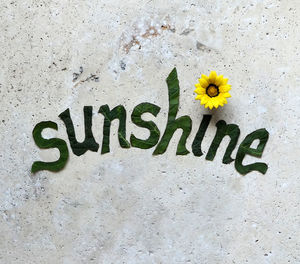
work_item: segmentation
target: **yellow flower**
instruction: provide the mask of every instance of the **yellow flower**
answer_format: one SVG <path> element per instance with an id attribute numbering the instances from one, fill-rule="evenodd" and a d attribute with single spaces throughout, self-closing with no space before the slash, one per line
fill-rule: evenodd
<path id="1" fill-rule="evenodd" d="M 199 83 L 195 84 L 196 88 L 194 92 L 198 94 L 195 99 L 197 100 L 201 100 L 201 104 L 206 106 L 205 107 L 205 108 L 209 107 L 211 110 L 213 107 L 218 108 L 218 106 L 222 106 L 227 103 L 227 99 L 225 99 L 232 96 L 228 93 L 231 88 L 231 86 L 227 83 L 228 79 L 227 78 L 223 78 L 223 75 L 221 75 L 217 76 L 216 72 L 212 71 L 209 76 L 202 74 L 201 78 L 199 79 Z"/>

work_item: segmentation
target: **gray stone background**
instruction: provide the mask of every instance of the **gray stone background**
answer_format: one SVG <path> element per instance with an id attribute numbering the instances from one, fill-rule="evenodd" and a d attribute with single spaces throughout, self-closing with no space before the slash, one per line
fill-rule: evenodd
<path id="1" fill-rule="evenodd" d="M 0 164 L 0 263 L 76 264 L 81 263 L 223 263 L 275 263 L 300 263 L 300 178 L 299 174 L 300 84 L 299 28 L 300 2 L 295 0 L 170 1 L 146 0 L 111 1 L 23 0 L 0 1 L 0 55 L 1 141 Z M 246 156 L 245 163 L 266 162 L 270 167 L 265 175 L 254 172 L 241 177 L 232 164 L 222 165 L 223 154 L 229 139 L 224 140 L 213 162 L 191 155 L 175 156 L 176 148 L 181 132 L 176 132 L 166 153 L 160 156 L 152 156 L 153 150 L 121 149 L 116 138 L 117 121 L 112 124 L 111 153 L 103 155 L 91 151 L 78 158 L 72 152 L 66 168 L 57 174 L 45 171 L 32 175 L 29 171 L 34 160 L 57 160 L 58 150 L 40 150 L 35 144 L 31 134 L 34 126 L 40 121 L 51 120 L 58 124 L 58 131 L 46 130 L 44 136 L 62 138 L 68 142 L 64 124 L 57 116 L 69 107 L 79 140 L 83 140 L 83 105 L 93 105 L 93 130 L 98 143 L 102 141 L 103 116 L 96 113 L 101 105 L 108 104 L 112 107 L 122 103 L 127 111 L 127 138 L 132 132 L 139 136 L 147 137 L 147 131 L 132 124 L 130 117 L 133 108 L 140 102 L 153 102 L 162 108 L 157 117 L 146 115 L 148 120 L 155 120 L 162 134 L 165 127 L 168 109 L 166 77 L 176 65 L 181 87 L 179 116 L 188 114 L 193 120 L 193 129 L 187 143 L 189 150 L 203 114 L 212 112 L 213 118 L 202 144 L 204 153 L 208 150 L 216 130 L 215 123 L 220 119 L 239 125 L 241 132 L 239 144 L 246 135 L 259 128 L 266 128 L 271 135 L 261 159 Z M 210 112 L 194 100 L 194 85 L 201 73 L 208 74 L 212 69 L 230 79 L 232 97 L 224 108 Z"/>

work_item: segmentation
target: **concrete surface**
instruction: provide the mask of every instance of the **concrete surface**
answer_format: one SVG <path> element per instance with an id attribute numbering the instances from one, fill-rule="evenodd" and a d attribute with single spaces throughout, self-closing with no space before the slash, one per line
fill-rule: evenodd
<path id="1" fill-rule="evenodd" d="M 164 263 L 277 264 L 300 263 L 300 178 L 299 174 L 300 86 L 299 24 L 300 4 L 297 0 L 187 1 L 130 0 L 126 1 L 78 1 L 2 0 L 0 11 L 0 99 L 1 132 L 0 173 L 0 264 L 25 264 Z M 168 106 L 165 78 L 176 65 L 181 87 L 179 116 L 187 114 L 193 119 L 193 129 L 187 144 L 189 151 L 203 114 L 211 113 L 194 100 L 194 85 L 201 73 L 208 74 L 212 69 L 230 79 L 232 97 L 224 108 L 212 112 L 213 118 L 202 144 L 205 154 L 216 131 L 215 124 L 220 119 L 240 125 L 241 133 L 239 144 L 247 134 L 259 128 L 266 128 L 271 134 L 261 160 L 247 156 L 245 162 L 266 162 L 270 167 L 265 175 L 254 172 L 242 177 L 231 164 L 222 164 L 222 157 L 228 140 L 224 140 L 213 162 L 192 155 L 176 156 L 176 145 L 182 133 L 176 132 L 166 153 L 160 156 L 152 156 L 153 150 L 121 149 L 116 138 L 117 122 L 112 125 L 111 153 L 103 155 L 91 151 L 79 157 L 71 153 L 67 167 L 57 174 L 45 171 L 32 175 L 29 171 L 34 160 L 55 160 L 58 156 L 57 150 L 40 150 L 35 144 L 31 134 L 34 126 L 40 121 L 51 120 L 58 124 L 59 130 L 44 131 L 47 137 L 60 137 L 68 142 L 64 124 L 57 116 L 66 108 L 70 109 L 79 140 L 83 140 L 83 105 L 93 105 L 93 130 L 98 142 L 102 141 L 103 118 L 97 111 L 101 105 L 108 104 L 112 107 L 122 103 L 127 111 L 127 138 L 133 132 L 141 137 L 148 132 L 137 127 L 129 120 L 132 109 L 140 102 L 153 102 L 162 108 L 157 117 L 147 115 L 148 120 L 155 120 L 162 134 L 165 128 Z"/>

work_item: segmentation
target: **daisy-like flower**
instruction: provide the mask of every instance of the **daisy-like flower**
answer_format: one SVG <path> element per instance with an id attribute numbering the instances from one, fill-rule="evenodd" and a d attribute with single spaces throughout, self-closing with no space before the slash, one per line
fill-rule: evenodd
<path id="1" fill-rule="evenodd" d="M 216 76 L 218 74 L 214 71 L 212 71 L 209 76 L 202 74 L 200 80 L 199 78 L 199 83 L 195 84 L 196 88 L 194 92 L 198 94 L 195 99 L 200 100 L 202 105 L 205 105 L 205 108 L 209 107 L 211 110 L 213 107 L 217 108 L 222 105 L 227 104 L 227 99 L 225 99 L 232 96 L 228 93 L 231 88 L 231 87 L 228 83 L 227 85 L 228 78 L 223 78 L 223 75 Z"/>

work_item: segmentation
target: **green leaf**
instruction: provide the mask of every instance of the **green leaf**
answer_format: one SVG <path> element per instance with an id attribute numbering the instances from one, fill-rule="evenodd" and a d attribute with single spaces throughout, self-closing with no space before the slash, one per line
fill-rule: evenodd
<path id="1" fill-rule="evenodd" d="M 192 144 L 192 150 L 194 155 L 199 157 L 203 155 L 201 148 L 201 144 L 207 129 L 209 124 L 212 117 L 211 115 L 203 115 L 203 118 L 200 125 L 196 135 Z"/>
<path id="2" fill-rule="evenodd" d="M 223 162 L 224 164 L 228 164 L 232 162 L 234 159 L 230 157 L 237 143 L 240 134 L 240 130 L 238 126 L 234 124 L 229 124 L 228 126 L 224 120 L 221 120 L 217 122 L 216 127 L 217 125 L 217 130 L 214 138 L 206 156 L 206 160 L 213 160 L 216 154 L 218 148 L 221 142 L 226 135 L 230 136 L 230 142 L 223 157 Z"/>
<path id="3" fill-rule="evenodd" d="M 57 130 L 58 128 L 56 123 L 49 121 L 39 122 L 34 128 L 33 131 L 33 137 L 36 144 L 39 148 L 44 149 L 56 148 L 60 151 L 60 156 L 58 160 L 53 162 L 49 162 L 35 161 L 32 166 L 31 171 L 32 173 L 36 173 L 37 171 L 46 170 L 55 172 L 59 171 L 64 168 L 67 162 L 69 155 L 68 148 L 66 143 L 64 140 L 57 138 L 48 139 L 44 139 L 41 134 L 42 134 L 43 129 L 47 128 L 51 128 Z"/>
<path id="4" fill-rule="evenodd" d="M 160 110 L 160 107 L 156 105 L 149 103 L 145 102 L 147 103 L 142 103 L 136 106 L 133 111 L 131 117 L 133 123 L 140 127 L 147 128 L 150 132 L 150 134 L 148 138 L 144 140 L 137 138 L 136 138 L 132 133 L 130 138 L 131 146 L 134 147 L 143 149 L 147 149 L 151 148 L 156 145 L 158 141 L 160 136 L 160 132 L 158 128 L 154 122 L 152 121 L 145 121 L 141 118 L 142 114 L 146 113 L 150 113 L 154 115 L 156 117 Z"/>
<path id="5" fill-rule="evenodd" d="M 99 112 L 100 113 L 104 116 L 103 135 L 101 154 L 104 154 L 110 152 L 110 132 L 111 122 L 115 119 L 119 119 L 118 137 L 120 146 L 123 148 L 130 148 L 130 144 L 126 139 L 126 111 L 124 107 L 125 106 L 120 105 L 111 110 L 110 109 L 108 105 L 104 105 L 100 107 Z"/>
<path id="6" fill-rule="evenodd" d="M 90 150 L 94 152 L 97 152 L 99 148 L 99 144 L 95 141 L 92 131 L 92 106 L 84 106 L 84 112 L 85 134 L 85 138 L 83 142 L 79 143 L 76 138 L 73 122 L 70 116 L 70 112 L 69 109 L 67 109 L 59 115 L 59 116 L 65 124 L 69 140 L 71 147 L 72 150 L 75 155 L 79 156 L 83 154 L 87 151 Z"/>
<path id="7" fill-rule="evenodd" d="M 176 68 L 174 68 L 167 78 L 166 80 L 168 88 L 169 108 L 167 125 L 164 133 L 153 154 L 156 155 L 163 154 L 166 150 L 172 137 L 176 130 L 180 128 L 183 131 L 177 147 L 176 155 L 185 155 L 190 152 L 186 149 L 186 141 L 191 131 L 192 127 L 192 119 L 188 116 L 183 116 L 176 119 L 177 114 L 179 105 L 179 93 L 180 89 L 179 84 L 179 80 L 178 80 Z"/>
<path id="8" fill-rule="evenodd" d="M 264 149 L 269 137 L 269 133 L 266 129 L 262 128 L 255 131 L 246 136 L 246 137 L 242 142 L 240 145 L 236 156 L 235 165 L 236 170 L 243 175 L 244 175 L 252 171 L 258 171 L 262 173 L 263 174 L 265 174 L 268 168 L 267 164 L 259 162 L 247 165 L 242 165 L 243 160 L 246 155 L 247 154 L 256 157 L 261 157 Z M 250 147 L 252 143 L 255 139 L 259 139 L 259 143 L 256 149 Z"/>

